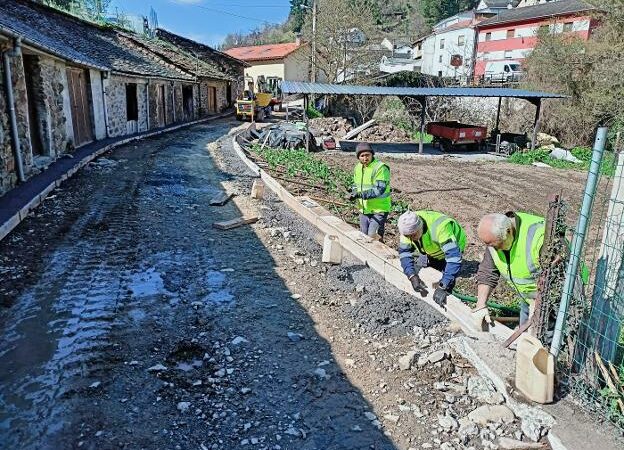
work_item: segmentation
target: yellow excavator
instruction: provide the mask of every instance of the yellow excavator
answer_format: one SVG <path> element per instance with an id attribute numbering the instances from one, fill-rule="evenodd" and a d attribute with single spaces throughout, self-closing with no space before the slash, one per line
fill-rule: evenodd
<path id="1" fill-rule="evenodd" d="M 241 121 L 247 119 L 260 122 L 269 117 L 274 103 L 274 95 L 268 87 L 264 75 L 259 75 L 257 81 L 256 86 L 256 92 L 254 92 L 254 81 L 252 76 L 245 76 L 245 82 L 247 89 L 243 92 L 242 97 L 236 100 L 236 119 Z"/>

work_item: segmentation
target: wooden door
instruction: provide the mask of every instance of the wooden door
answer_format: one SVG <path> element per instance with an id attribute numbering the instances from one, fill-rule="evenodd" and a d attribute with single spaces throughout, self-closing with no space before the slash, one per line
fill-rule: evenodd
<path id="1" fill-rule="evenodd" d="M 94 140 L 90 105 L 88 93 L 88 75 L 85 70 L 73 68 L 67 68 L 67 75 L 70 101 L 71 105 L 75 147 L 78 147 Z"/>
<path id="2" fill-rule="evenodd" d="M 209 113 L 216 113 L 217 111 L 216 87 L 213 87 L 209 86 L 208 89 L 208 105 L 207 105 Z"/>

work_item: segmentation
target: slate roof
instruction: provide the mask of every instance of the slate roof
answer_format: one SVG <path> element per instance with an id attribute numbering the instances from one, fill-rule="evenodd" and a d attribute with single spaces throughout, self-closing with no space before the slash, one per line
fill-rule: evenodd
<path id="1" fill-rule="evenodd" d="M 209 78 L 219 80 L 233 80 L 233 77 L 222 72 L 216 65 L 211 63 L 205 59 L 200 57 L 167 41 L 157 38 L 151 39 L 130 33 L 123 34 L 129 39 L 134 42 L 136 46 L 143 48 L 157 55 L 165 61 L 181 68 L 186 72 L 196 75 L 199 77 Z"/>
<path id="2" fill-rule="evenodd" d="M 226 51 L 226 53 L 231 56 L 246 61 L 256 61 L 281 59 L 286 57 L 301 47 L 303 45 L 292 42 L 291 43 L 273 44 L 232 48 Z"/>
<path id="3" fill-rule="evenodd" d="M 480 28 L 493 25 L 511 22 L 516 22 L 535 19 L 540 19 L 574 14 L 587 11 L 594 9 L 593 7 L 579 0 L 559 0 L 532 6 L 528 6 L 504 11 L 492 18 L 483 21 L 476 27 Z"/>
<path id="4" fill-rule="evenodd" d="M 509 0 L 483 0 L 486 5 L 490 8 L 507 8 L 508 4 L 509 4 Z M 512 6 L 516 7 L 519 4 L 520 0 L 512 0 Z"/>
<path id="5" fill-rule="evenodd" d="M 205 44 L 199 43 L 188 38 L 177 35 L 159 27 L 156 31 L 156 36 L 161 40 L 167 41 L 180 48 L 185 50 L 194 55 L 196 55 L 205 60 L 209 60 L 222 72 L 236 78 L 243 76 L 243 69 L 250 66 L 249 64 L 215 49 Z"/>
<path id="6" fill-rule="evenodd" d="M 126 74 L 172 79 L 193 80 L 193 76 L 158 58 L 136 48 L 128 36 L 113 28 L 99 26 L 45 6 L 26 0 L 0 0 L 0 33 L 5 32 L 22 37 L 24 43 L 80 65 Z"/>

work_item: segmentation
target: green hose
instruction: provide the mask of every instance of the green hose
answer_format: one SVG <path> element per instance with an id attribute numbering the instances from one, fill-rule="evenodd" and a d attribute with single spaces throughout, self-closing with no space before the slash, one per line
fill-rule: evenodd
<path id="1" fill-rule="evenodd" d="M 519 309 L 508 306 L 492 301 L 488 301 L 487 306 L 492 309 L 497 310 L 507 315 L 519 315 Z M 452 294 L 464 302 L 473 304 L 477 303 L 477 298 L 472 296 L 466 295 L 454 290 Z"/>

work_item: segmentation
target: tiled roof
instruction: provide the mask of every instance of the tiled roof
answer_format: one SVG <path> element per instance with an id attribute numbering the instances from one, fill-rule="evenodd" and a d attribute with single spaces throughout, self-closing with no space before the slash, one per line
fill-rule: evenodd
<path id="1" fill-rule="evenodd" d="M 181 68 L 186 72 L 202 77 L 223 80 L 233 80 L 232 76 L 226 74 L 219 70 L 217 66 L 206 59 L 178 47 L 167 41 L 156 38 L 150 39 L 130 33 L 123 33 L 127 38 L 134 42 L 137 47 L 145 49 L 157 55 L 165 61 Z"/>
<path id="2" fill-rule="evenodd" d="M 509 5 L 509 0 L 484 0 L 484 3 L 490 8 L 505 8 Z M 512 6 L 516 7 L 520 0 L 512 0 Z"/>
<path id="3" fill-rule="evenodd" d="M 492 25 L 511 22 L 516 22 L 534 19 L 538 19 L 568 15 L 588 11 L 595 8 L 579 0 L 558 0 L 532 6 L 528 6 L 504 11 L 497 15 L 489 19 L 482 21 L 478 26 L 479 28 Z"/>
<path id="4" fill-rule="evenodd" d="M 161 28 L 157 28 L 156 34 L 159 39 L 169 42 L 177 47 L 185 50 L 194 55 L 196 55 L 205 60 L 209 60 L 217 66 L 219 70 L 233 77 L 238 77 L 242 76 L 244 67 L 249 67 L 248 63 L 221 52 L 209 46 L 178 35 Z"/>
<path id="5" fill-rule="evenodd" d="M 284 58 L 302 46 L 301 44 L 293 43 L 286 43 L 282 44 L 273 44 L 254 46 L 232 48 L 226 51 L 227 54 L 233 57 L 246 61 L 271 60 L 280 59 Z"/>
<path id="6" fill-rule="evenodd" d="M 22 37 L 24 43 L 77 64 L 126 74 L 185 80 L 194 80 L 193 76 L 147 52 L 138 49 L 126 34 L 112 28 L 99 26 L 82 20 L 48 7 L 26 0 L 0 0 L 0 33 L 4 31 Z"/>

